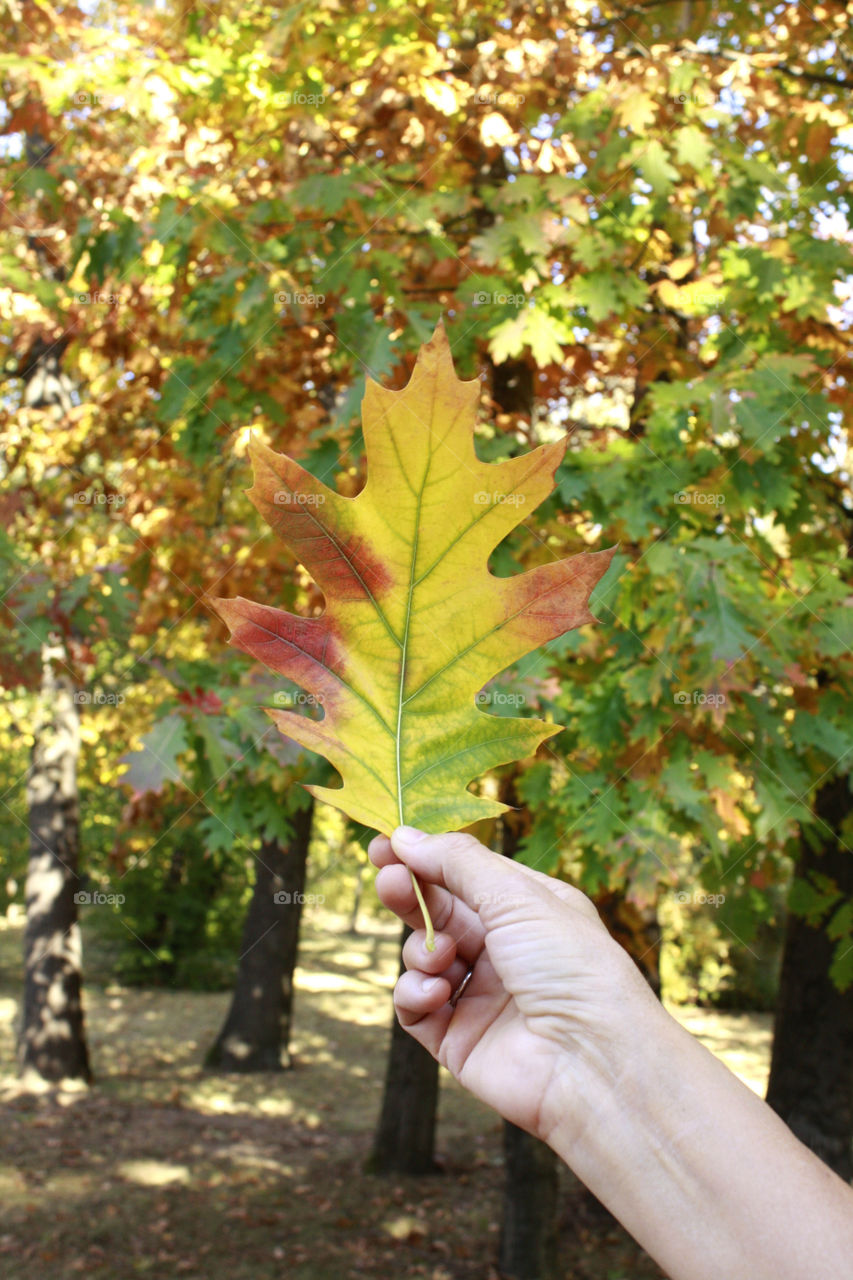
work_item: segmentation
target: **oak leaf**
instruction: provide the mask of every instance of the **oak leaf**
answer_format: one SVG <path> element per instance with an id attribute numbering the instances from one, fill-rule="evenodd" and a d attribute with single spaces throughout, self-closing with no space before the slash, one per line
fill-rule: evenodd
<path id="1" fill-rule="evenodd" d="M 322 720 L 275 708 L 268 712 L 282 733 L 325 756 L 343 777 L 343 788 L 308 788 L 355 820 L 387 834 L 402 822 L 432 832 L 453 830 L 502 812 L 507 806 L 467 791 L 468 783 L 493 767 L 527 756 L 561 727 L 539 719 L 490 715 L 475 704 L 476 695 L 491 678 L 535 648 L 594 619 L 588 608 L 589 594 L 610 564 L 613 550 L 579 554 L 506 578 L 494 578 L 487 566 L 491 551 L 549 495 L 567 442 L 552 443 L 499 463 L 481 463 L 473 447 L 480 384 L 457 379 L 442 326 L 420 352 L 407 388 L 394 392 L 368 382 L 362 410 L 368 479 L 356 498 L 340 496 L 290 458 L 253 442 L 254 485 L 248 496 L 309 572 L 326 598 L 326 611 L 319 617 L 298 616 L 240 598 L 211 601 L 232 632 L 232 643 L 301 687 L 324 714 Z"/>

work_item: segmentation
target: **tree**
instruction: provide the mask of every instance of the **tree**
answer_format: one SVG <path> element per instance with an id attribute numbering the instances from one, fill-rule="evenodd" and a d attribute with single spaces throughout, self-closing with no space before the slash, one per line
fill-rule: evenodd
<path id="1" fill-rule="evenodd" d="M 287 846 L 276 840 L 264 840 L 256 857 L 255 885 L 246 918 L 234 996 L 224 1024 L 206 1058 L 206 1066 L 228 1071 L 246 1072 L 282 1069 L 282 1056 L 287 1066 L 291 1065 L 289 1043 L 293 1012 L 293 976 L 296 963 L 308 852 L 313 818 L 313 800 L 291 814 L 292 834 Z"/>
<path id="2" fill-rule="evenodd" d="M 131 653 L 140 686 L 158 688 L 144 655 L 181 659 L 225 638 L 198 615 L 201 590 L 252 595 L 261 576 L 275 602 L 289 586 L 307 613 L 322 606 L 317 593 L 267 540 L 249 555 L 258 527 L 238 491 L 248 424 L 351 496 L 363 478 L 357 411 L 366 371 L 399 387 L 442 310 L 459 367 L 473 377 L 487 359 L 533 389 L 535 414 L 494 413 L 485 383 L 480 450 L 497 459 L 562 429 L 572 434 L 558 493 L 494 559 L 497 573 L 615 541 L 623 557 L 598 596 L 603 627 L 560 643 L 497 686 L 569 726 L 518 783 L 535 820 L 521 855 L 539 868 L 565 870 L 593 893 L 619 891 L 642 912 L 662 892 L 723 895 L 719 926 L 747 946 L 757 921 L 773 919 L 765 888 L 790 880 L 790 853 L 815 825 L 815 792 L 850 771 L 851 575 L 845 548 L 849 506 L 849 153 L 851 32 L 839 0 L 811 9 L 792 3 L 692 5 L 432 6 L 319 3 L 311 13 L 228 2 L 214 12 L 133 6 L 63 10 L 59 22 L 70 53 L 56 81 L 54 19 L 35 4 L 11 20 L 3 75 L 6 201 L 0 235 L 8 291 L 0 295 L 4 339 L 22 369 L 33 342 L 70 337 L 61 362 L 85 392 L 50 436 L 27 406 L 0 403 L 14 506 L 7 528 L 65 591 L 84 574 L 87 606 L 135 585 L 142 601 Z M 84 507 L 62 541 L 51 538 L 71 480 L 126 501 L 112 512 Z M 118 728 L 135 737 L 150 727 L 153 691 Z M 39 128 L 46 164 L 31 174 L 24 139 Z M 35 576 L 10 599 L 19 618 L 35 600 Z M 65 280 L 45 279 L 39 251 L 63 265 Z M 44 474 L 43 455 L 63 459 L 66 481 Z M 849 945 L 841 917 L 835 958 Z M 39 249 L 20 231 L 36 222 Z M 121 564 L 111 581 L 98 566 Z"/>
<path id="3" fill-rule="evenodd" d="M 435 1160 L 435 1137 L 439 1091 L 439 1070 L 437 1061 L 403 1029 L 395 1014 L 392 1021 L 383 1098 L 372 1150 L 366 1166 L 371 1173 L 421 1175 L 436 1172 L 438 1167 Z M 401 950 L 412 930 L 404 925 L 401 937 Z M 400 974 L 406 970 L 401 957 Z"/>
<path id="4" fill-rule="evenodd" d="M 558 1259 L 558 1217 L 559 1163 L 557 1156 L 544 1142 L 505 1120 L 503 1128 L 505 1179 L 499 1250 L 499 1271 L 509 1280 L 555 1280 L 560 1273 Z M 502 803 L 512 806 L 512 811 L 504 815 L 501 822 L 501 853 L 513 859 L 518 853 L 525 830 L 529 828 L 531 815 L 519 806 L 516 786 L 518 770 L 512 770 L 502 776 L 499 794 Z"/>
<path id="5" fill-rule="evenodd" d="M 41 705 L 42 721 L 37 725 L 27 786 L 31 848 L 26 884 L 25 983 L 19 1057 L 24 1075 L 55 1083 L 69 1078 L 88 1082 L 91 1077 L 85 1034 L 81 994 L 82 976 L 82 950 L 77 914 L 79 839 L 77 779 L 77 765 L 80 749 L 80 730 L 75 686 L 67 674 L 65 646 L 61 643 L 45 648 Z"/>
<path id="6" fill-rule="evenodd" d="M 814 810 L 821 823 L 821 839 L 814 834 L 802 839 L 786 929 L 767 1101 L 798 1137 L 848 1182 L 853 1172 L 853 986 L 840 991 L 831 978 L 837 929 L 827 928 L 824 917 L 828 906 L 849 913 L 853 899 L 853 857 L 841 833 L 849 828 L 853 807 L 848 777 L 839 777 L 822 786 L 817 795 Z"/>
<path id="7" fill-rule="evenodd" d="M 27 784 L 30 849 L 26 885 L 27 922 L 24 947 L 24 992 L 19 1051 L 23 1076 L 51 1082 L 91 1078 L 82 1007 L 82 949 L 77 910 L 79 851 L 78 763 L 80 752 L 80 729 L 76 682 L 69 661 L 67 635 L 57 630 L 42 645 L 42 677 Z M 71 383 L 60 362 L 68 341 L 63 337 L 53 340 L 37 335 L 16 371 L 24 383 L 23 406 L 34 411 L 45 411 L 48 422 L 59 423 L 71 407 Z M 35 126 L 27 132 L 26 156 L 36 174 L 45 167 L 52 149 Z M 32 238 L 36 258 L 46 279 L 62 280 L 62 268 L 50 263 L 37 237 Z"/>

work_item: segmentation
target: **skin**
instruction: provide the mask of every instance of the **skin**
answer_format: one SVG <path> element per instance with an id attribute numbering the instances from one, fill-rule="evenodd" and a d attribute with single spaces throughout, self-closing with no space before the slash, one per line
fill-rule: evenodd
<path id="1" fill-rule="evenodd" d="M 779 1118 L 662 1009 L 626 952 L 609 936 L 590 901 L 578 890 L 491 852 L 462 833 L 428 837 L 403 827 L 369 845 L 380 900 L 416 931 L 403 948 L 406 971 L 395 986 L 395 1006 L 401 1024 L 469 1090 L 509 1120 L 547 1142 L 675 1280 L 838 1280 L 853 1273 L 853 1191 L 796 1139 Z M 435 951 L 429 951 L 410 872 L 416 875 L 435 927 Z M 454 1006 L 450 1000 L 471 968 L 474 973 Z"/>

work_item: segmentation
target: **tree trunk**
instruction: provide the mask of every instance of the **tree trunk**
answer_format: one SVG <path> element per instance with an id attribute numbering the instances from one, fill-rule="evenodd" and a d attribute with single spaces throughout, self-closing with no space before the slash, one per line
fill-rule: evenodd
<path id="1" fill-rule="evenodd" d="M 77 771 L 80 748 L 79 713 L 72 679 L 62 670 L 67 655 L 63 643 L 44 647 L 41 703 L 36 724 L 27 787 L 29 811 L 30 849 L 26 888 L 25 973 L 23 1013 L 19 1052 L 22 1074 L 51 1082 L 91 1079 L 85 1035 L 81 995 L 82 948 L 75 895 L 79 888 L 79 829 Z"/>
<path id="2" fill-rule="evenodd" d="M 505 1180 L 498 1267 L 505 1280 L 555 1280 L 558 1275 L 558 1243 L 557 1220 L 559 1181 L 559 1164 L 557 1155 L 542 1141 L 511 1123 L 504 1121 Z M 520 804 L 516 788 L 517 774 L 514 770 L 500 779 L 499 800 L 514 810 L 503 815 L 501 826 L 501 851 L 505 857 L 515 858 L 531 820 L 529 810 Z"/>
<path id="3" fill-rule="evenodd" d="M 395 1015 L 392 1024 L 390 1045 L 381 1113 L 367 1170 L 372 1173 L 421 1175 L 438 1171 L 434 1155 L 439 1085 L 438 1064 L 429 1053 L 402 1028 Z M 401 946 L 412 931 L 404 925 L 401 940 Z M 401 958 L 400 973 L 405 970 Z"/>
<path id="4" fill-rule="evenodd" d="M 367 862 L 361 862 L 359 864 L 351 914 L 349 919 L 348 932 L 352 935 L 358 935 L 358 920 L 363 894 L 365 874 L 367 869 Z"/>
<path id="5" fill-rule="evenodd" d="M 506 1176 L 498 1265 L 501 1276 L 508 1280 L 556 1280 L 559 1275 L 557 1217 L 559 1182 L 559 1167 L 556 1155 L 547 1145 L 527 1132 L 504 1121 L 504 1152 Z"/>
<path id="6" fill-rule="evenodd" d="M 240 960 L 233 999 L 224 1024 L 206 1059 L 206 1066 L 228 1072 L 277 1071 L 292 1065 L 289 1049 L 293 1001 L 293 974 L 295 970 L 314 803 L 291 815 L 293 833 L 287 849 L 277 841 L 264 842 L 256 859 L 256 880 L 244 928 Z"/>
<path id="7" fill-rule="evenodd" d="M 834 948 L 823 924 L 812 928 L 803 917 L 789 913 L 786 926 L 767 1101 L 798 1137 L 846 1181 L 852 1177 L 851 1143 L 853 1139 L 853 986 L 840 993 L 828 976 Z M 803 838 L 795 875 L 807 880 L 813 871 L 833 879 L 847 901 L 853 896 L 853 857 L 837 835 L 853 804 L 848 777 L 840 777 L 820 788 L 814 809 L 826 825 L 824 845 L 815 849 Z"/>
<path id="8" fill-rule="evenodd" d="M 629 955 L 637 966 L 658 999 L 661 995 L 660 960 L 662 933 L 658 918 L 656 901 L 642 908 L 624 896 L 623 892 L 617 890 L 599 893 L 593 900 L 600 917 L 611 935 Z"/>

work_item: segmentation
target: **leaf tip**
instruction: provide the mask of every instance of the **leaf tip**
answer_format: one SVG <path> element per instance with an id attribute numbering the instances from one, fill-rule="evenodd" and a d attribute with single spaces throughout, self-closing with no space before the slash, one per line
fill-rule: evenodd
<path id="1" fill-rule="evenodd" d="M 230 626 L 228 619 L 228 606 L 233 602 L 227 598 L 216 597 L 206 594 L 202 596 L 201 604 L 208 609 L 217 615 L 223 621 Z"/>

